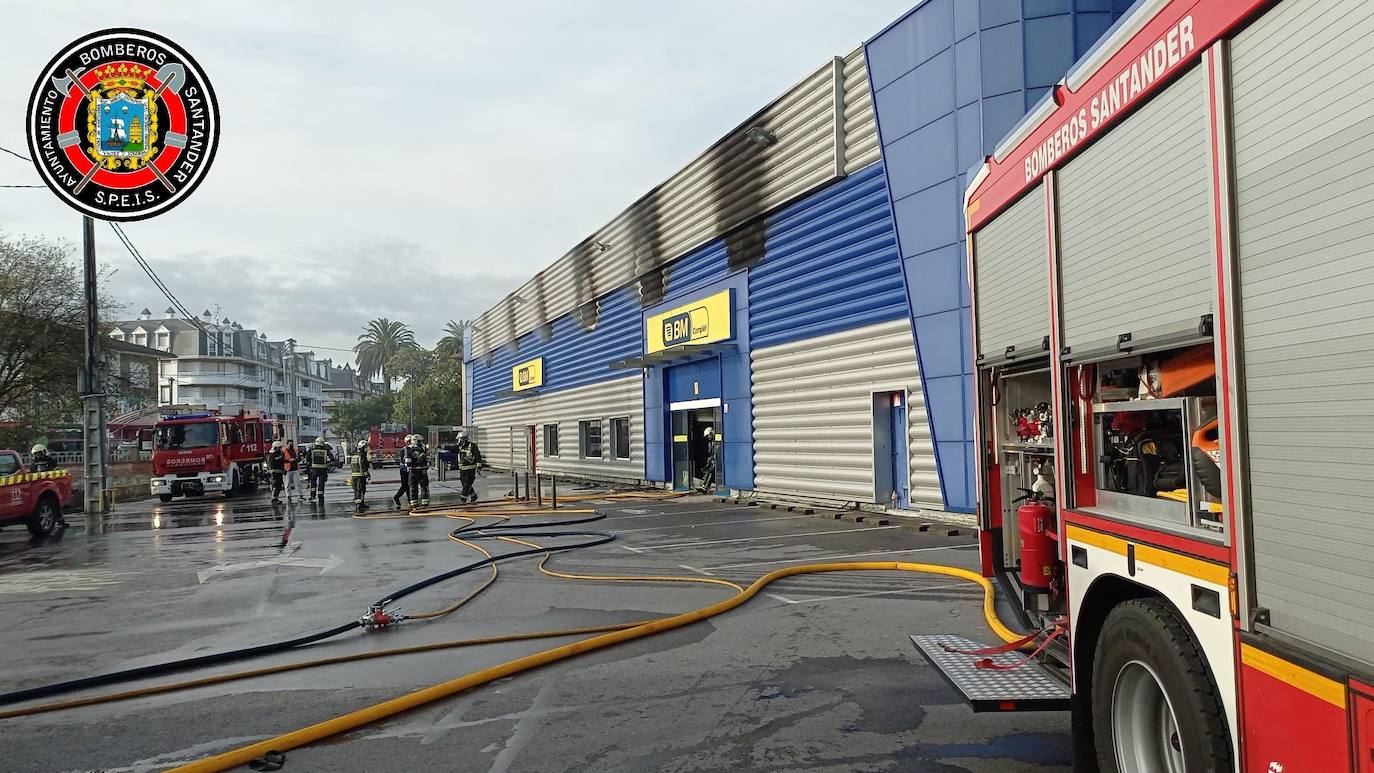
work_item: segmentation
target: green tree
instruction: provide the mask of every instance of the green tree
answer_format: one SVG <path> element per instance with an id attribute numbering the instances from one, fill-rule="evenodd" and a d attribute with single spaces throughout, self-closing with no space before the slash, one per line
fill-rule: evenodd
<path id="1" fill-rule="evenodd" d="M 422 432 L 432 425 L 461 425 L 463 421 L 462 388 L 462 363 L 452 359 L 434 357 L 433 364 L 421 378 L 409 378 L 397 392 L 391 420 L 398 423 L 412 424 L 415 432 Z"/>
<path id="2" fill-rule="evenodd" d="M 354 348 L 359 372 L 367 379 L 379 374 L 382 376 L 384 393 L 388 395 L 392 393 L 391 374 L 388 364 L 392 357 L 401 351 L 418 348 L 413 332 L 403 323 L 380 317 L 367 323 Z"/>
<path id="3" fill-rule="evenodd" d="M 389 421 L 393 410 L 393 397 L 384 395 L 366 397 L 359 400 L 336 403 L 328 408 L 330 426 L 339 434 L 350 441 L 362 438 L 370 428 Z"/>
<path id="4" fill-rule="evenodd" d="M 471 320 L 449 320 L 444 329 L 444 334 L 436 345 L 435 351 L 440 357 L 451 358 L 462 361 L 464 353 L 464 336 L 465 330 L 473 325 Z"/>
<path id="5" fill-rule="evenodd" d="M 417 348 L 402 350 L 391 357 L 386 364 L 387 371 L 395 378 L 403 379 L 407 382 L 420 382 L 425 380 L 433 370 L 439 360 L 436 352 Z"/>

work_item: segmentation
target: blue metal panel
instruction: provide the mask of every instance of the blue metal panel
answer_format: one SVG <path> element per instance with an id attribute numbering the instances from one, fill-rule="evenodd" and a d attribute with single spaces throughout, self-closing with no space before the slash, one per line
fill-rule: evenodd
<path id="1" fill-rule="evenodd" d="M 694 289 L 723 279 L 729 272 L 727 253 L 724 240 L 718 240 L 704 246 L 671 264 L 667 268 L 666 297 L 689 293 Z"/>
<path id="2" fill-rule="evenodd" d="M 491 366 L 484 365 L 481 359 L 468 363 L 473 373 L 473 408 L 480 408 L 520 396 L 497 398 L 496 394 L 511 388 L 511 368 L 518 363 L 540 356 L 544 357 L 544 383 L 540 391 L 558 390 L 624 377 L 625 371 L 610 370 L 609 363 L 636 356 L 642 352 L 641 308 L 635 291 L 631 286 L 612 293 L 600 300 L 600 312 L 594 329 L 584 329 L 574 315 L 566 315 L 552 323 L 553 334 L 549 341 L 542 341 L 536 331 L 518 338 L 518 346 L 503 346 L 494 354 Z"/>
<path id="3" fill-rule="evenodd" d="M 867 44 L 874 100 L 902 268 L 946 506 L 956 511 L 974 508 L 971 424 L 971 361 L 962 195 L 968 177 L 961 172 L 977 164 L 1064 73 L 1072 60 L 1084 54 L 1108 25 L 1127 9 L 1128 0 L 956 0 L 952 4 L 927 2 L 881 32 Z M 882 78 L 875 77 L 874 51 L 882 52 Z M 933 58 L 927 52 L 951 47 L 957 39 L 960 45 Z"/>
<path id="4" fill-rule="evenodd" d="M 764 347 L 902 317 L 907 310 L 896 254 L 894 233 L 881 165 L 872 165 L 782 211 L 771 220 L 764 259 L 749 270 L 751 347 Z"/>

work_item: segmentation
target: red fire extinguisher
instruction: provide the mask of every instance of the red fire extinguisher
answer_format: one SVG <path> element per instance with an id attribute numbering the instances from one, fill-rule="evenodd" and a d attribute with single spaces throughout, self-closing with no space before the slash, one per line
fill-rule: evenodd
<path id="1" fill-rule="evenodd" d="M 1026 489 L 1019 489 L 1026 494 L 1014 501 L 1025 501 L 1017 510 L 1021 545 L 1021 560 L 1020 579 L 1023 586 L 1044 590 L 1050 588 L 1055 557 L 1055 541 L 1050 535 L 1054 512 L 1042 494 Z"/>

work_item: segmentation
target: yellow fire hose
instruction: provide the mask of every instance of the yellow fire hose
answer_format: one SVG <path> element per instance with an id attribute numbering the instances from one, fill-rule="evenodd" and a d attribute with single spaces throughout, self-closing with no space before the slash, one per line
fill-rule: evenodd
<path id="1" fill-rule="evenodd" d="M 676 582 L 721 585 L 733 589 L 735 595 L 723 601 L 688 612 L 646 621 L 465 639 L 343 655 L 253 669 L 103 695 L 87 697 L 0 712 L 0 719 L 15 717 L 146 696 L 306 668 L 395 655 L 420 653 L 460 647 L 586 634 L 601 634 L 503 663 L 273 738 L 174 768 L 174 773 L 220 771 L 244 764 L 271 751 L 284 752 L 453 695 L 474 687 L 586 652 L 666 631 L 716 616 L 744 604 L 770 583 L 789 576 L 836 571 L 908 571 L 943 575 L 973 582 L 983 588 L 983 612 L 990 629 L 1006 643 L 1021 639 L 996 617 L 994 588 L 988 580 L 975 572 L 948 566 L 899 562 L 834 562 L 791 566 L 765 574 L 746 588 L 724 579 L 703 577 L 582 575 L 555 571 L 546 567 L 553 555 L 547 553 L 537 567 L 543 574 L 563 579 L 627 582 Z M 477 517 L 498 517 L 501 524 L 512 516 L 592 513 L 596 510 L 509 508 L 509 503 L 491 502 L 508 506 L 500 510 L 436 510 L 390 515 L 354 516 L 363 520 L 441 516 L 475 522 Z M 413 619 L 431 619 L 446 615 L 468 603 L 494 582 L 499 573 L 493 562 L 491 575 L 476 589 L 444 609 L 409 616 Z M 449 538 L 490 558 L 491 554 L 477 544 L 450 534 Z M 500 540 L 536 549 L 544 546 L 503 535 Z M 669 498 L 629 491 L 614 498 Z"/>
<path id="2" fill-rule="evenodd" d="M 490 667 L 269 739 L 174 768 L 168 773 L 214 773 L 245 764 L 272 751 L 285 752 L 451 696 L 474 687 L 577 655 L 670 630 L 713 617 L 738 607 L 758 594 L 764 587 L 782 578 L 805 574 L 842 571 L 910 571 L 948 576 L 976 583 L 984 589 L 983 611 L 990 628 L 1006 642 L 1016 641 L 1022 637 L 1002 624 L 995 615 L 993 586 L 985 577 L 964 569 L 939 565 L 901 562 L 834 562 L 785 567 L 765 574 L 734 597 L 696 610 L 655 620 L 552 648 Z"/>

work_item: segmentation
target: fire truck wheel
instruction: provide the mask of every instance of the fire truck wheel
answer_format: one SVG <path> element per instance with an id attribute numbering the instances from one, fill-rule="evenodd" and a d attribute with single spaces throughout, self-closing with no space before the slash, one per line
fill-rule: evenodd
<path id="1" fill-rule="evenodd" d="M 161 494 L 157 496 L 162 503 L 170 503 L 173 499 L 173 495 L 169 494 Z"/>
<path id="2" fill-rule="evenodd" d="M 240 485 L 237 469 L 231 471 L 230 486 L 224 492 L 225 498 L 233 498 L 239 493 Z"/>
<path id="3" fill-rule="evenodd" d="M 48 494 L 41 497 L 34 511 L 27 521 L 26 525 L 30 533 L 34 536 L 50 536 L 57 530 L 60 519 L 60 510 L 56 501 L 52 495 Z"/>
<path id="4" fill-rule="evenodd" d="M 1109 613 L 1097 642 L 1093 668 L 1092 707 L 1095 741 L 1101 773 L 1219 773 L 1232 770 L 1229 736 L 1217 692 L 1198 645 L 1180 619 L 1162 599 L 1143 599 L 1122 603 Z"/>

